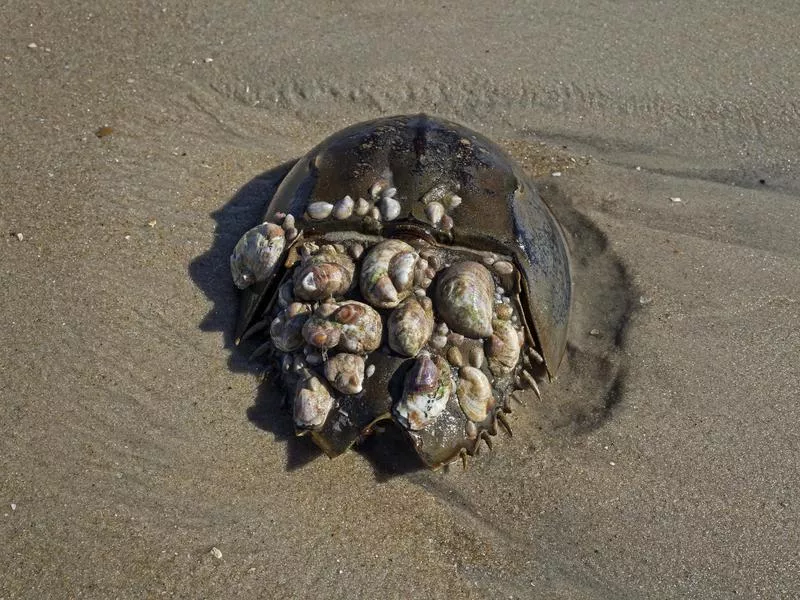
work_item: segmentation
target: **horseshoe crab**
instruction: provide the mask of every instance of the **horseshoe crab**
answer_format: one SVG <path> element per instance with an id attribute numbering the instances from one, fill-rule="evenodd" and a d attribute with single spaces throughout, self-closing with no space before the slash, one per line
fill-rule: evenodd
<path id="1" fill-rule="evenodd" d="M 330 458 L 341 454 L 383 420 L 393 420 L 405 432 L 424 463 L 433 468 L 476 454 L 482 440 L 489 446 L 499 423 L 505 426 L 513 391 L 531 386 L 538 395 L 536 377 L 554 376 L 564 356 L 572 290 L 569 259 L 561 228 L 522 170 L 494 143 L 463 126 L 424 115 L 383 118 L 351 126 L 329 137 L 297 162 L 276 190 L 262 221 L 241 238 L 230 259 L 235 284 L 242 290 L 237 339 L 264 338 L 258 353 L 281 374 L 276 378 L 287 392 L 298 435 L 309 434 Z"/>

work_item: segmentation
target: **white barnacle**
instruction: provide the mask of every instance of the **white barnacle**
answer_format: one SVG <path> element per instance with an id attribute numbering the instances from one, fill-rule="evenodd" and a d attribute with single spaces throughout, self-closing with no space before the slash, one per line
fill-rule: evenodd
<path id="1" fill-rule="evenodd" d="M 382 181 L 378 181 L 371 186 L 370 190 L 370 194 L 371 198 L 375 201 L 379 200 L 385 187 L 385 183 Z"/>
<path id="2" fill-rule="evenodd" d="M 355 354 L 347 353 L 339 353 L 331 358 L 325 363 L 324 370 L 325 376 L 331 386 L 340 392 L 346 394 L 356 394 L 362 392 L 365 372 L 365 363 L 363 357 Z"/>
<path id="3" fill-rule="evenodd" d="M 354 200 L 349 196 L 345 196 L 345 197 L 337 201 L 334 206 L 332 212 L 334 218 L 338 220 L 343 220 L 349 218 L 352 214 L 354 210 L 355 204 Z"/>
<path id="4" fill-rule="evenodd" d="M 321 201 L 317 201 L 309 204 L 306 210 L 306 212 L 312 220 L 323 220 L 329 217 L 333 211 L 334 205 L 328 202 Z"/>
<path id="5" fill-rule="evenodd" d="M 442 219 L 445 213 L 444 207 L 441 203 L 437 201 L 433 201 L 428 204 L 425 208 L 425 213 L 428 220 L 433 226 L 438 226 Z"/>
<path id="6" fill-rule="evenodd" d="M 380 202 L 380 207 L 381 213 L 385 220 L 390 221 L 395 219 L 401 214 L 401 206 L 400 202 L 392 197 L 386 196 Z"/>
<path id="7" fill-rule="evenodd" d="M 355 214 L 361 216 L 365 216 L 369 211 L 371 207 L 369 202 L 363 198 L 359 198 L 355 204 L 354 210 Z"/>

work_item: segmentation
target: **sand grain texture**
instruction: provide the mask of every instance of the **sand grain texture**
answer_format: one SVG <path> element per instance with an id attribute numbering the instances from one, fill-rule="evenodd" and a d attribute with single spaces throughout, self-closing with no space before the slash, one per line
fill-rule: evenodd
<path id="1" fill-rule="evenodd" d="M 800 152 L 798 5 L 791 1 L 709 3 L 679 10 L 664 4 L 594 1 L 572 6 L 556 2 L 489 4 L 393 3 L 304 4 L 139 3 L 135 6 L 72 2 L 50 5 L 13 2 L 4 5 L 0 101 L 0 307 L 0 598 L 283 597 L 577 598 L 792 597 L 800 594 L 798 438 L 800 375 L 800 204 L 796 162 Z M 343 125 L 381 115 L 421 111 L 458 120 L 500 141 L 538 177 L 543 195 L 563 221 L 575 257 L 578 297 L 567 366 L 559 379 L 514 414 L 515 434 L 463 471 L 419 472 L 390 436 L 331 462 L 293 434 L 273 392 L 253 375 L 253 366 L 231 347 L 236 302 L 226 258 L 239 235 L 250 226 L 291 161 Z"/>

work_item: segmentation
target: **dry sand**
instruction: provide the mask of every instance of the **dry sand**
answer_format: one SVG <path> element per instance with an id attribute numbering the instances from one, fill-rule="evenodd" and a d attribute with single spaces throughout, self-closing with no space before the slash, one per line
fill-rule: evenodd
<path id="1" fill-rule="evenodd" d="M 81 1 L 57 3 L 9 2 L 0 11 L 3 24 L 0 97 L 0 278 L 0 598 L 282 597 L 579 598 L 786 598 L 800 596 L 799 528 L 800 186 L 797 171 L 800 152 L 800 6 L 794 1 L 685 3 L 612 2 L 464 3 L 239 3 L 191 2 L 98 3 Z M 238 235 L 253 223 L 288 162 L 343 125 L 381 115 L 423 111 L 454 119 L 496 138 L 540 177 L 543 194 L 564 221 L 576 260 L 577 301 L 568 365 L 540 402 L 514 412 L 515 434 L 464 471 L 423 472 L 388 438 L 331 462 L 291 433 L 288 418 L 231 343 L 236 303 L 225 260 Z"/>

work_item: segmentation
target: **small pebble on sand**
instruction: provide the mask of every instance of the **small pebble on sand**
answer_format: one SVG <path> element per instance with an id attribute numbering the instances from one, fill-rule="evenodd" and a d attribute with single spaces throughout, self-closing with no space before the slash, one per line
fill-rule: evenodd
<path id="1" fill-rule="evenodd" d="M 210 551 L 211 555 L 215 558 L 218 559 L 222 559 L 222 552 L 216 547 L 212 547 Z"/>
<path id="2" fill-rule="evenodd" d="M 36 43 L 32 42 L 33 43 L 30 43 L 26 46 L 30 49 L 37 49 L 38 47 L 38 45 Z"/>
<path id="3" fill-rule="evenodd" d="M 676 203 L 681 203 L 682 201 L 683 200 L 679 197 L 670 197 L 671 202 Z"/>

